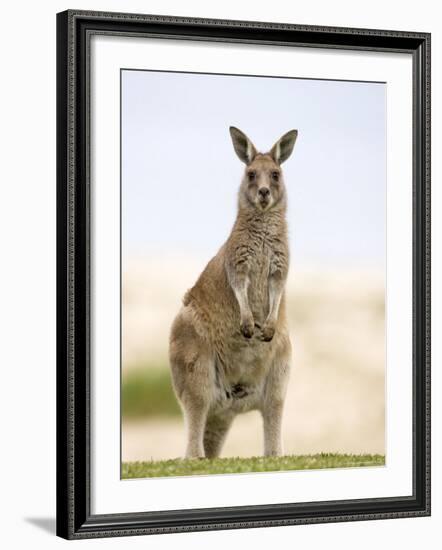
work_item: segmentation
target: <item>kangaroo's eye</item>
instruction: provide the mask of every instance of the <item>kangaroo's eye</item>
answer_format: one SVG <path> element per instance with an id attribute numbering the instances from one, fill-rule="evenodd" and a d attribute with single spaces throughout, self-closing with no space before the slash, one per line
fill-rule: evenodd
<path id="1" fill-rule="evenodd" d="M 250 182 L 254 182 L 256 179 L 256 172 L 254 171 L 249 171 L 247 174 L 248 179 Z"/>
<path id="2" fill-rule="evenodd" d="M 275 171 L 274 170 L 271 174 L 272 179 L 276 182 L 280 181 L 279 180 L 280 175 L 279 172 Z"/>

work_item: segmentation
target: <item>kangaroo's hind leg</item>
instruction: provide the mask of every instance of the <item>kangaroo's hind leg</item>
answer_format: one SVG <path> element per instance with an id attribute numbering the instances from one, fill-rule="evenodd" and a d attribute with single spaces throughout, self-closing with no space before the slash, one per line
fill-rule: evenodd
<path id="1" fill-rule="evenodd" d="M 204 436 L 204 444 L 205 456 L 208 458 L 215 458 L 219 456 L 221 449 L 233 420 L 233 415 L 227 413 L 224 415 L 209 415 L 207 419 Z"/>
<path id="2" fill-rule="evenodd" d="M 169 351 L 173 385 L 178 399 L 182 407 L 187 431 L 187 443 L 185 455 L 188 458 L 195 458 L 204 457 L 204 434 L 208 412 L 213 398 L 214 372 L 213 359 L 209 349 L 196 332 L 185 311 L 179 314 L 172 327 Z"/>
<path id="3" fill-rule="evenodd" d="M 182 402 L 187 432 L 187 444 L 185 454 L 186 458 L 201 458 L 205 456 L 204 447 L 203 443 L 207 416 L 208 408 L 207 400 L 198 395 L 188 393 L 183 395 Z"/>
<path id="4" fill-rule="evenodd" d="M 282 420 L 284 403 L 289 375 L 290 365 L 290 342 L 284 338 L 280 352 L 276 355 L 265 384 L 264 397 L 261 410 L 263 419 L 264 437 L 264 456 L 279 456 L 283 454 L 282 437 Z"/>

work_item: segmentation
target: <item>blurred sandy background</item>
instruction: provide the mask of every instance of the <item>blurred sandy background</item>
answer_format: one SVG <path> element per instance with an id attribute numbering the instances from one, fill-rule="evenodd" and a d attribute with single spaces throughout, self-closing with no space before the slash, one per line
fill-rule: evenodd
<path id="1" fill-rule="evenodd" d="M 291 376 L 286 403 L 283 431 L 284 446 L 286 454 L 300 454 L 322 452 L 361 453 L 384 453 L 384 273 L 371 270 L 298 270 L 293 265 L 287 286 L 287 299 L 292 343 L 294 351 Z M 195 279 L 204 265 L 205 260 L 160 257 L 154 258 L 133 258 L 125 263 L 123 294 L 123 407 L 122 442 L 122 460 L 127 461 L 174 458 L 182 455 L 185 442 L 184 428 L 180 412 L 174 405 L 171 391 L 167 357 L 167 347 L 169 327 L 180 305 L 182 295 Z M 236 418 L 226 442 L 222 456 L 249 456 L 262 454 L 262 427 L 259 413 L 254 411 Z M 158 396 L 160 400 L 157 411 L 124 401 L 144 399 L 156 401 Z"/>

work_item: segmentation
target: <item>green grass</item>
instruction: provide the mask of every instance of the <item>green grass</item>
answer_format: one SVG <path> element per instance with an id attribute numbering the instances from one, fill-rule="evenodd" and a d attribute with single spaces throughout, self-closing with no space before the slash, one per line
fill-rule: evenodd
<path id="1" fill-rule="evenodd" d="M 131 419 L 156 416 L 169 417 L 182 415 L 180 409 L 173 391 L 170 372 L 167 368 L 146 365 L 142 368 L 138 367 L 130 370 L 124 374 L 122 382 L 122 414 L 124 420 Z"/>
<path id="2" fill-rule="evenodd" d="M 377 466 L 385 466 L 385 456 L 379 455 L 323 454 L 275 457 L 228 458 L 206 459 L 177 459 L 161 461 L 139 462 L 124 462 L 122 468 L 122 477 L 125 479 L 151 477 L 160 477 L 194 475 L 224 474 L 258 472 L 317 469 L 342 468 Z"/>

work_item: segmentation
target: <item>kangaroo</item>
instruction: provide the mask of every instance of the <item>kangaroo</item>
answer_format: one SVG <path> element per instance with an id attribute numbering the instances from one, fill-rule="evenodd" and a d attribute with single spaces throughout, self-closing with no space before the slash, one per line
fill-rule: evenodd
<path id="1" fill-rule="evenodd" d="M 230 235 L 218 252 L 209 262 L 195 284 L 184 296 L 182 306 L 171 327 L 169 353 L 173 386 L 182 408 L 187 430 L 187 445 L 185 453 L 186 458 L 218 457 L 226 436 L 235 415 L 252 410 L 260 410 L 263 420 L 265 457 L 282 455 L 281 423 L 291 358 L 291 348 L 286 318 L 284 290 L 289 266 L 289 254 L 286 217 L 287 200 L 281 165 L 292 153 L 297 136 L 297 130 L 292 130 L 283 135 L 267 153 L 259 153 L 248 137 L 236 127 L 229 127 L 235 153 L 246 166 L 239 190 L 237 217 Z"/>

